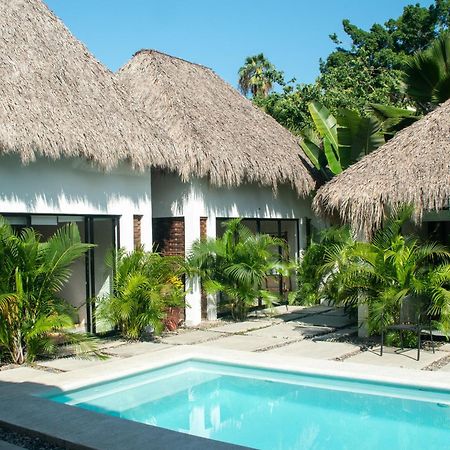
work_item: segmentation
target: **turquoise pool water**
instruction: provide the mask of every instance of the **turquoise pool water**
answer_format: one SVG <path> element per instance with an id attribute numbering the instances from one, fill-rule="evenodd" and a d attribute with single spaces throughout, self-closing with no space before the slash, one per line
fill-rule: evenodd
<path id="1" fill-rule="evenodd" d="M 190 360 L 165 367 L 77 390 L 47 395 L 51 400 L 143 423 L 226 442 L 262 449 L 322 449 L 326 450 L 363 449 L 450 449 L 450 392 L 415 388 L 293 373 Z"/>

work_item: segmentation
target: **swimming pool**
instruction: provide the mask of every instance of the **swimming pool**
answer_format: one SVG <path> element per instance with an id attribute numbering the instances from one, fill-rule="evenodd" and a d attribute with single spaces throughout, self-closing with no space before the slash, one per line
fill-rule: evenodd
<path id="1" fill-rule="evenodd" d="M 145 372 L 67 392 L 46 394 L 51 400 L 126 419 L 221 441 L 262 449 L 414 449 L 438 448 L 450 449 L 450 391 L 438 390 L 303 374 L 204 361 L 192 359 Z"/>

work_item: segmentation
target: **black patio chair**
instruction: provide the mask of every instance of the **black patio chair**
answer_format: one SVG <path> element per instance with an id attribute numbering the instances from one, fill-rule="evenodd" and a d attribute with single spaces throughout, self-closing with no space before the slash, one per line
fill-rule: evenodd
<path id="1" fill-rule="evenodd" d="M 412 331 L 417 337 L 417 362 L 420 358 L 421 338 L 422 334 L 429 334 L 432 346 L 433 353 L 435 353 L 435 348 L 433 338 L 432 319 L 427 313 L 429 305 L 429 301 L 423 297 L 419 296 L 409 295 L 402 300 L 400 307 L 400 322 L 384 327 L 384 317 L 382 317 L 381 336 L 381 345 L 380 356 L 383 356 L 384 336 L 386 331 L 399 331 L 402 351 L 404 348 L 403 333 L 406 331 Z"/>

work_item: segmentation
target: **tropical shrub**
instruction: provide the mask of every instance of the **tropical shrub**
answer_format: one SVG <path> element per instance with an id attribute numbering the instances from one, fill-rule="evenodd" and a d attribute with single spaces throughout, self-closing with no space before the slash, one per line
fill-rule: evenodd
<path id="1" fill-rule="evenodd" d="M 390 139 L 399 131 L 411 125 L 422 117 L 413 109 L 407 109 L 391 106 L 373 103 L 370 103 L 366 109 L 367 113 L 379 122 L 386 141 Z"/>
<path id="2" fill-rule="evenodd" d="M 330 301 L 329 294 L 325 291 L 326 286 L 322 269 L 326 261 L 326 253 L 329 246 L 336 244 L 343 244 L 351 242 L 351 237 L 349 227 L 332 227 L 327 229 L 320 231 L 317 236 L 303 253 L 300 260 L 297 270 L 297 276 L 298 288 L 295 299 L 295 304 L 309 305 L 316 304 L 326 297 Z"/>
<path id="3" fill-rule="evenodd" d="M 382 319 L 385 325 L 398 321 L 401 301 L 410 294 L 428 298 L 430 302 L 429 313 L 440 317 L 440 324 L 444 329 L 450 318 L 450 267 L 448 263 L 450 256 L 449 250 L 444 246 L 436 243 L 422 242 L 415 236 L 402 234 L 402 227 L 411 218 L 412 208 L 403 208 L 397 214 L 390 217 L 383 228 L 376 233 L 370 242 L 349 242 L 330 246 L 326 252 L 326 262 L 323 267 L 323 274 L 326 278 L 327 289 L 336 301 L 344 305 L 354 305 L 365 302 L 369 307 L 369 328 L 371 332 L 379 331 Z"/>
<path id="4" fill-rule="evenodd" d="M 57 347 L 54 337 L 55 333 L 67 343 L 89 343 L 87 336 L 71 333 L 67 329 L 73 325 L 74 308 L 57 296 L 71 275 L 71 264 L 89 249 L 90 245 L 81 242 L 77 226 L 73 224 L 64 226 L 45 242 L 41 242 L 41 237 L 35 230 L 26 228 L 19 232 L 15 232 L 5 219 L 0 216 L 0 352 L 7 355 L 12 362 L 18 364 L 33 360 L 39 355 L 48 355 L 54 353 Z M 93 349 L 92 345 L 86 344 L 83 349 Z"/>
<path id="5" fill-rule="evenodd" d="M 264 234 L 254 234 L 242 224 L 240 219 L 233 219 L 228 222 L 222 237 L 197 241 L 193 245 L 189 261 L 192 272 L 202 277 L 203 285 L 206 291 L 211 294 L 221 292 L 226 297 L 234 320 L 245 320 L 249 308 L 255 304 L 255 300 L 262 299 L 269 307 L 278 296 L 261 287 L 267 276 L 277 274 L 285 274 L 289 268 L 281 259 L 278 251 L 279 247 L 286 247 L 286 241 Z"/>
<path id="6" fill-rule="evenodd" d="M 95 300 L 97 304 L 96 313 L 97 319 L 106 323 L 118 329 L 122 336 L 128 339 L 139 339 L 149 325 L 153 328 L 155 333 L 159 334 L 164 328 L 164 321 L 168 308 L 181 307 L 184 303 L 184 286 L 181 279 L 184 273 L 184 265 L 182 259 L 175 257 L 164 257 L 157 253 L 147 252 L 141 248 L 129 253 L 122 249 L 112 254 L 107 263 L 114 270 L 112 294 Z"/>

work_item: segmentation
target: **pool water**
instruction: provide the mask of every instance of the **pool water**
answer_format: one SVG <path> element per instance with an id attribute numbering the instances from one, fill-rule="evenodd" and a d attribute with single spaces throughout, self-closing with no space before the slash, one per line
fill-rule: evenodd
<path id="1" fill-rule="evenodd" d="M 422 450 L 430 448 L 450 449 L 450 392 L 303 374 L 192 360 L 191 360 L 73 391 L 47 395 L 51 400 L 126 419 L 221 441 L 262 449 L 339 449 L 397 449 Z"/>

